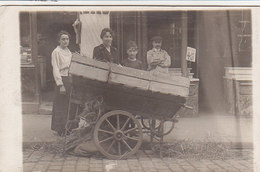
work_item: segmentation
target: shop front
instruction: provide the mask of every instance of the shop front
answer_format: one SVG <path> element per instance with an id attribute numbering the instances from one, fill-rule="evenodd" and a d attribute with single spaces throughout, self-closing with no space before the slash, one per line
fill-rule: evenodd
<path id="1" fill-rule="evenodd" d="M 38 13 L 20 12 L 20 34 L 21 56 L 21 71 L 22 93 L 22 105 L 23 113 L 38 113 L 41 108 L 45 109 L 48 111 L 50 111 L 52 107 L 53 96 L 54 90 L 54 81 L 52 73 L 51 58 L 51 54 L 58 44 L 56 36 L 60 30 L 66 30 L 72 34 L 70 48 L 74 52 L 79 50 L 78 46 L 75 42 L 75 36 L 73 28 L 71 23 L 75 21 L 77 13 L 51 12 L 36 12 Z"/>
<path id="2" fill-rule="evenodd" d="M 23 106 L 24 112 L 32 109 L 38 112 L 43 104 L 51 104 L 52 100 L 54 80 L 53 81 L 51 62 L 50 62 L 52 50 L 57 46 L 56 35 L 60 30 L 66 30 L 72 35 L 69 48 L 73 52 L 79 52 L 85 56 L 92 57 L 93 47 L 100 43 L 100 31 L 105 27 L 110 27 L 116 33 L 112 44 L 120 51 L 120 63 L 126 56 L 126 46 L 128 41 L 132 40 L 137 43 L 139 50 L 138 57 L 147 68 L 146 54 L 148 50 L 152 48 L 151 38 L 157 34 L 163 38 L 162 48 L 167 51 L 171 58 L 172 63 L 170 67 L 170 71 L 174 75 L 180 75 L 181 73 L 181 66 L 185 66 L 190 70 L 182 72 L 191 78 L 190 96 L 187 102 L 194 109 L 184 113 L 189 116 L 196 116 L 199 110 L 205 110 L 214 111 L 223 109 L 224 103 L 224 84 L 223 78 L 225 71 L 225 67 L 235 67 L 233 66 L 247 67 L 251 66 L 251 26 L 251 20 L 250 11 L 241 10 L 235 11 L 172 11 L 126 11 L 116 12 L 112 11 L 108 12 L 94 11 L 68 12 L 20 13 L 21 27 L 21 44 L 23 48 L 22 54 L 23 60 L 21 68 L 22 69 L 23 101 Z M 181 57 L 186 56 L 187 47 L 196 48 L 196 57 L 195 62 L 183 61 Z M 80 32 L 76 34 L 72 24 L 76 21 L 80 21 L 82 25 Z M 30 104 L 36 108 L 24 108 Z M 80 37 L 80 42 L 76 39 Z"/>

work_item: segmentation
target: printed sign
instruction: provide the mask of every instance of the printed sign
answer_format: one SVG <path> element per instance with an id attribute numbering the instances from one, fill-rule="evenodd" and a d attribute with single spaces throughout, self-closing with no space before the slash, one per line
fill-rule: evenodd
<path id="1" fill-rule="evenodd" d="M 196 49 L 195 48 L 187 47 L 187 51 L 186 58 L 187 61 L 195 62 L 196 53 Z"/>

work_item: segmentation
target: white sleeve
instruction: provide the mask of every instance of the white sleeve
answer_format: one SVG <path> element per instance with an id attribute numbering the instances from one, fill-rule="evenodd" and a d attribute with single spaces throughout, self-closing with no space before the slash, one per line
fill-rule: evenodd
<path id="1" fill-rule="evenodd" d="M 159 66 L 168 67 L 171 65 L 171 58 L 165 50 L 165 59 L 161 65 Z"/>
<path id="2" fill-rule="evenodd" d="M 59 63 L 59 57 L 58 52 L 54 50 L 52 53 L 52 59 L 51 63 L 52 61 L 53 73 L 54 79 L 56 83 L 57 86 L 62 85 L 63 85 L 62 78 L 60 74 L 60 70 L 58 65 Z"/>

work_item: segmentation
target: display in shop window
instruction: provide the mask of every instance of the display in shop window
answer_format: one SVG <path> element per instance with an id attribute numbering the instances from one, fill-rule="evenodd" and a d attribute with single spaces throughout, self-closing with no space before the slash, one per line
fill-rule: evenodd
<path id="1" fill-rule="evenodd" d="M 21 64 L 32 64 L 32 63 L 31 48 L 29 47 L 22 47 L 21 45 L 20 49 L 21 47 L 21 53 L 20 51 L 21 57 Z"/>

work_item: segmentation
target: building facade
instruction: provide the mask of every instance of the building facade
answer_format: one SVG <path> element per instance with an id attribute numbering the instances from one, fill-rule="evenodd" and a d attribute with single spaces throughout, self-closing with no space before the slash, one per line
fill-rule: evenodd
<path id="1" fill-rule="evenodd" d="M 193 78 L 200 79 L 193 82 L 191 93 L 192 99 L 190 103 L 195 104 L 201 110 L 212 112 L 225 110 L 225 91 L 224 76 L 226 67 L 251 67 L 252 59 L 251 36 L 251 17 L 250 10 L 186 11 L 123 11 L 119 12 L 111 11 L 105 14 L 109 16 L 109 27 L 112 28 L 116 35 L 113 41 L 113 46 L 117 47 L 120 53 L 120 62 L 126 57 L 126 48 L 127 42 L 131 40 L 136 41 L 139 48 L 138 58 L 147 66 L 146 53 L 151 47 L 151 38 L 156 35 L 160 35 L 163 39 L 163 47 L 171 57 L 173 71 L 181 67 L 181 57 L 186 55 L 187 47 L 191 47 L 196 49 L 196 62 L 187 62 L 187 66 L 193 74 Z M 89 11 L 85 12 L 43 12 L 31 13 L 23 12 L 20 14 L 21 52 L 22 61 L 21 65 L 22 81 L 22 99 L 24 112 L 39 110 L 41 104 L 52 101 L 52 93 L 54 84 L 50 60 L 52 51 L 57 45 L 56 34 L 61 30 L 66 30 L 72 35 L 69 49 L 73 52 L 80 51 L 80 45 L 76 43 L 76 36 L 72 25 L 76 19 L 80 19 L 79 15 L 84 13 L 96 16 L 101 15 L 99 11 L 92 12 Z"/>

